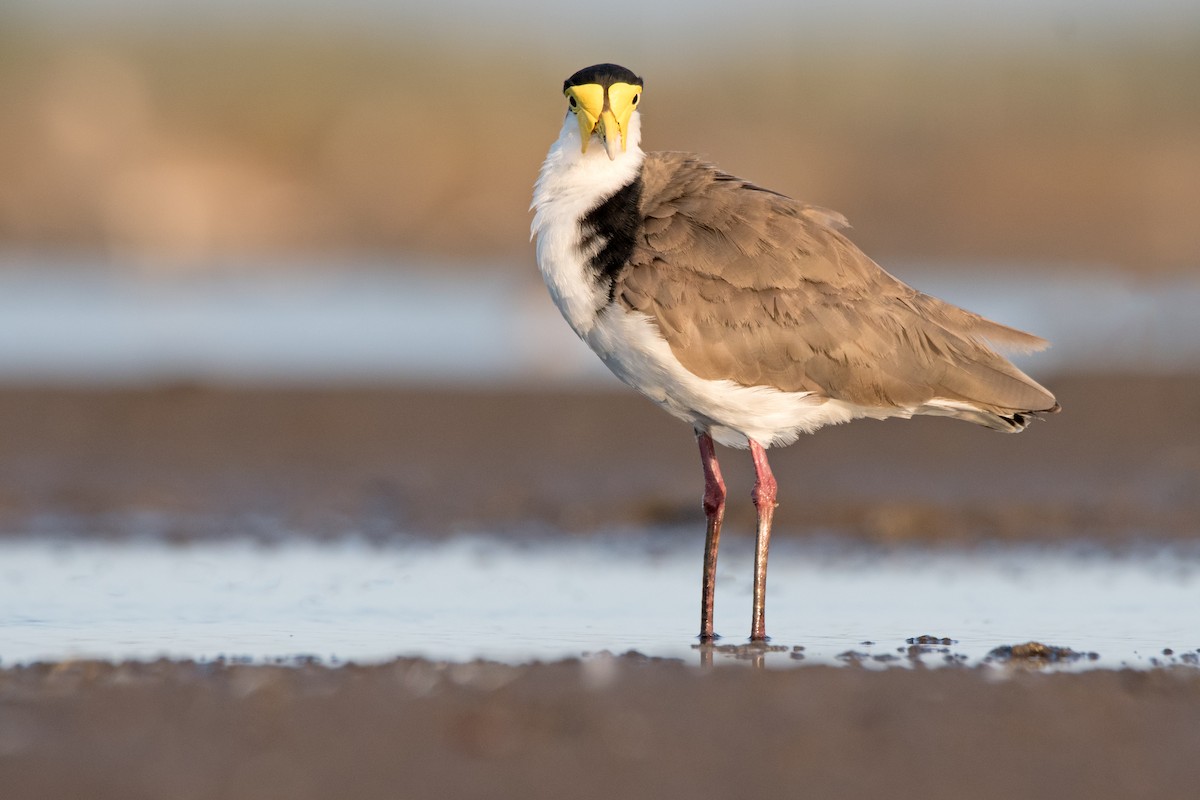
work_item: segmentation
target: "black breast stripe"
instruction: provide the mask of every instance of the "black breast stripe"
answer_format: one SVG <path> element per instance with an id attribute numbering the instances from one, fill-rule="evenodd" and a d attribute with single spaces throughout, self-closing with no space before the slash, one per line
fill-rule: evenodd
<path id="1" fill-rule="evenodd" d="M 640 170 L 634 180 L 627 184 L 587 213 L 580 221 L 581 245 L 585 251 L 597 249 L 588 261 L 588 269 L 594 281 L 607 294 L 608 302 L 612 301 L 617 278 L 630 257 L 642 228 L 640 205 L 643 189 L 643 180 Z"/>

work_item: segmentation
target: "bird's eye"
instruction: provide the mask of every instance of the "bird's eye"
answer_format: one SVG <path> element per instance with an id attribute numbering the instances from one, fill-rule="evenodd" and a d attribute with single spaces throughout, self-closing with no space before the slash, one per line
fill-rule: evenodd
<path id="1" fill-rule="evenodd" d="M 640 96 L 640 94 L 635 94 L 632 100 L 632 105 L 636 106 L 639 100 Z"/>
<path id="2" fill-rule="evenodd" d="M 577 99 L 573 96 L 569 96 L 569 105 L 572 109 L 577 107 Z"/>

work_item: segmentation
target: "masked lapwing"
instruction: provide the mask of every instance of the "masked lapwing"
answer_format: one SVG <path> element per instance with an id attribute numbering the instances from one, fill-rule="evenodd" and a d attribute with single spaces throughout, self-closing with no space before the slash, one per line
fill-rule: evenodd
<path id="1" fill-rule="evenodd" d="M 1036 415 L 1059 410 L 1053 395 L 993 349 L 1032 351 L 1047 346 L 1043 339 L 989 320 L 911 288 L 878 266 L 846 237 L 843 215 L 801 202 L 723 172 L 693 154 L 642 151 L 640 112 L 644 81 L 624 66 L 601 64 L 577 71 L 563 83 L 566 109 L 562 127 L 541 168 L 532 202 L 537 263 L 552 297 L 571 328 L 620 379 L 695 429 L 705 477 L 703 504 L 707 525 L 702 584 L 700 639 L 713 640 L 713 589 L 726 494 L 713 443 L 750 450 L 757 478 L 751 495 L 758 514 L 750 640 L 765 640 L 765 585 L 769 538 L 778 489 L 765 452 L 824 426 L 859 419 L 933 415 L 957 418 L 1005 432 L 1021 431 Z"/>

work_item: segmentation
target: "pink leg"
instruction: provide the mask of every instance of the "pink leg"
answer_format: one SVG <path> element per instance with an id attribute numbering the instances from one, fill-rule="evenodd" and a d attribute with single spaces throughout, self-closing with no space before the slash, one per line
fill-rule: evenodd
<path id="1" fill-rule="evenodd" d="M 702 583 L 701 627 L 700 638 L 702 642 L 714 641 L 713 626 L 714 592 L 719 538 L 725 507 L 726 490 L 715 453 L 713 440 L 707 432 L 698 433 L 698 440 L 705 478 L 705 489 L 703 499 L 703 506 L 707 521 L 706 537 Z"/>
<path id="2" fill-rule="evenodd" d="M 751 641 L 765 641 L 765 599 L 768 552 L 773 514 L 777 504 L 777 484 L 769 465 L 765 449 L 753 439 L 749 443 L 756 474 L 756 481 L 752 493 L 752 498 L 758 513 L 758 522 L 756 540 Z"/>

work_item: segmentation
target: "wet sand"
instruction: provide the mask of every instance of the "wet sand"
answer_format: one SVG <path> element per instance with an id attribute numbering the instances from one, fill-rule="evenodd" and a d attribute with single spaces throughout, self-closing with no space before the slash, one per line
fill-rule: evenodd
<path id="1" fill-rule="evenodd" d="M 356 532 L 371 538 L 476 531 L 514 535 L 579 533 L 658 524 L 704 524 L 698 501 L 703 482 L 691 430 L 623 387 L 600 393 L 518 391 L 464 392 L 391 389 L 300 390 L 181 387 L 144 390 L 0 389 L 0 531 L 164 536 L 171 538 L 301 535 L 323 537 Z M 776 526 L 780 536 L 832 535 L 886 542 L 967 543 L 984 540 L 1048 542 L 1076 539 L 1110 543 L 1197 537 L 1200 514 L 1200 377 L 1047 379 L 1066 410 L 1018 435 L 1005 435 L 951 420 L 863 421 L 819 432 L 771 455 L 781 492 Z M 753 471 L 746 451 L 719 451 L 730 492 L 728 536 L 750 535 L 753 510 L 748 498 Z"/>
<path id="2" fill-rule="evenodd" d="M 1200 672 L 1193 668 L 1045 674 L 1019 667 L 867 670 L 857 666 L 764 671 L 733 664 L 714 668 L 629 657 L 518 666 L 401 660 L 376 666 L 73 662 L 0 668 L 0 796 L 17 798 L 618 797 L 749 796 L 981 798 L 1186 797 L 1200 785 Z M 631 393 L 440 392 L 399 390 L 261 390 L 182 387 L 133 391 L 0 390 L 0 529 L 7 535 L 198 538 L 442 536 L 476 530 L 512 537 L 595 535 L 665 523 L 701 524 L 699 467 L 689 431 Z M 773 456 L 781 489 L 779 536 L 832 536 L 849 542 L 950 544 L 1081 541 L 1119 548 L 1137 542 L 1195 540 L 1200 516 L 1200 379 L 1093 377 L 1050 381 L 1066 411 L 1018 436 L 1004 436 L 950 421 L 868 422 L 827 430 Z M 729 536 L 748 536 L 750 465 L 745 453 L 722 452 L 732 499 Z"/>
<path id="3" fill-rule="evenodd" d="M 900 798 L 1179 798 L 1193 796 L 1200 779 L 1200 674 L 1197 670 L 1049 675 L 956 669 L 877 672 L 819 667 L 790 671 L 700 670 L 680 664 L 627 658 L 521 667 L 400 661 L 373 667 L 259 667 L 162 662 L 113 666 L 89 661 L 0 672 L 0 781 L 11 798 L 328 798 L 464 797 L 469 798 L 881 797 Z"/>

